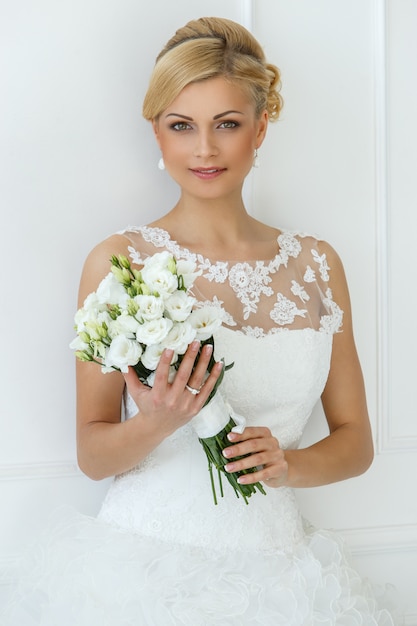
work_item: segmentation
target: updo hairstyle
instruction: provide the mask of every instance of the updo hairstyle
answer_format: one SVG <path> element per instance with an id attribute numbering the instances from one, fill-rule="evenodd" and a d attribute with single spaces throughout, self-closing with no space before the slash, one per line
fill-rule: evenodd
<path id="1" fill-rule="evenodd" d="M 175 99 L 188 84 L 220 76 L 240 86 L 254 102 L 257 117 L 266 109 L 271 122 L 277 120 L 283 104 L 279 91 L 280 85 L 280 73 L 277 67 L 266 62 L 263 49 L 249 31 L 239 24 L 229 20 L 215 17 L 205 18 L 190 21 L 176 32 L 157 57 L 143 105 L 143 116 L 148 120 L 155 120 Z"/>

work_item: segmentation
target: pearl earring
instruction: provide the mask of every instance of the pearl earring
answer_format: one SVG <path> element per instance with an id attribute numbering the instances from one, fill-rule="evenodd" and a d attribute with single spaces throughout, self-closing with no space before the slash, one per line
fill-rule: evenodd
<path id="1" fill-rule="evenodd" d="M 165 171 L 165 164 L 163 158 L 164 157 L 161 157 L 158 162 L 158 166 L 159 170 L 163 171 L 164 169 Z"/>
<path id="2" fill-rule="evenodd" d="M 259 168 L 260 164 L 259 160 L 258 151 L 259 150 L 255 149 L 254 154 L 253 163 L 252 167 L 255 168 Z"/>

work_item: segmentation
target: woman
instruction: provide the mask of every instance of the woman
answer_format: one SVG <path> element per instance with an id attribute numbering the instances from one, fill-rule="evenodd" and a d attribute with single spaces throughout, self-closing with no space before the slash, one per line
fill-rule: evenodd
<path id="1" fill-rule="evenodd" d="M 141 383 L 133 370 L 104 376 L 95 364 L 77 362 L 77 442 L 80 468 L 94 480 L 116 475 L 96 521 L 82 517 L 58 528 L 39 570 L 39 591 L 27 597 L 23 624 L 212 625 L 393 624 L 390 614 L 377 608 L 355 571 L 348 564 L 339 538 L 327 532 L 306 529 L 295 501 L 293 487 L 315 487 L 364 473 L 372 461 L 373 449 L 362 375 L 354 343 L 348 290 L 341 262 L 333 249 L 325 242 L 275 229 L 248 216 L 242 198 L 242 187 L 264 139 L 269 121 L 277 120 L 281 106 L 278 69 L 267 63 L 258 42 L 241 26 L 225 19 L 205 18 L 191 22 L 177 32 L 158 57 L 144 102 L 143 115 L 151 122 L 162 156 L 161 164 L 180 186 L 179 200 L 167 214 L 150 225 L 128 229 L 99 244 L 87 258 L 80 285 L 80 306 L 109 270 L 109 257 L 122 253 L 139 268 L 148 256 L 166 249 L 179 260 L 194 261 L 200 271 L 192 291 L 198 301 L 211 303 L 222 310 L 223 323 L 215 335 L 215 356 L 218 362 L 207 379 L 205 375 L 211 356 L 211 346 L 205 346 L 198 360 L 199 343 L 190 344 L 174 381 L 169 383 L 170 349 L 163 352 L 152 388 Z M 255 471 L 240 478 L 241 484 L 263 483 L 267 495 L 254 494 L 247 505 L 226 486 L 216 507 L 213 503 L 205 458 L 191 423 L 207 400 L 222 371 L 222 359 L 235 365 L 225 374 L 221 389 L 231 406 L 248 420 L 243 433 L 229 433 L 229 445 L 224 451 L 229 473 L 255 467 Z M 321 397 L 330 435 L 303 450 L 297 447 L 313 406 Z"/>

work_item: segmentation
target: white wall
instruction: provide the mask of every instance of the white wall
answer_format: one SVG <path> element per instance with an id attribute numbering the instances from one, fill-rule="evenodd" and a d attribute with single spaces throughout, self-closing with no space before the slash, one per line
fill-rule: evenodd
<path id="1" fill-rule="evenodd" d="M 413 0 L 334 0 L 298 0 L 296 4 L 283 0 L 263 0 L 256 5 L 254 31 L 282 69 L 285 106 L 279 128 L 273 128 L 261 153 L 262 165 L 254 180 L 254 196 L 259 216 L 280 225 L 317 232 L 332 243 L 342 256 L 350 284 L 357 343 L 364 370 L 377 453 L 372 469 L 362 477 L 320 489 L 299 491 L 298 495 L 305 514 L 319 526 L 326 524 L 343 530 L 361 570 L 378 582 L 390 581 L 396 584 L 403 598 L 407 613 L 406 624 L 417 623 L 416 583 L 417 561 L 417 425 L 414 392 L 416 339 L 410 331 L 417 302 L 412 257 L 417 221 L 416 163 L 417 51 L 415 28 L 417 21 L 417 3 Z M 313 440 L 322 431 L 320 410 L 316 412 L 305 441 Z"/>
<path id="2" fill-rule="evenodd" d="M 0 0 L 0 194 L 3 297 L 0 309 L 2 336 L 0 412 L 0 565 L 8 582 L 19 545 L 35 534 L 58 503 L 68 503 L 90 514 L 96 511 L 107 485 L 86 480 L 76 469 L 74 438 L 74 362 L 69 348 L 79 275 L 84 257 L 97 241 L 129 223 L 145 223 L 166 211 L 176 199 L 176 189 L 156 167 L 159 155 L 147 123 L 140 118 L 141 103 L 155 55 L 174 30 L 188 19 L 211 13 L 246 22 L 253 12 L 253 28 L 270 58 L 282 68 L 285 107 L 282 120 L 272 128 L 261 152 L 261 164 L 247 193 L 256 215 L 277 225 L 317 232 L 332 242 L 343 258 L 351 288 L 357 340 L 365 374 L 378 453 L 373 467 L 365 476 L 335 486 L 299 493 L 302 508 L 315 523 L 344 529 L 361 569 L 375 579 L 395 582 L 406 600 L 407 624 L 417 623 L 417 602 L 412 587 L 417 564 L 417 434 L 413 396 L 413 339 L 406 335 L 416 303 L 411 261 L 412 237 L 416 227 L 416 184 L 410 164 L 416 162 L 415 82 L 416 47 L 413 26 L 417 18 L 415 0 L 235 0 L 178 0 L 174 3 L 132 1 Z M 322 432 L 321 415 L 316 411 L 306 441 Z"/>

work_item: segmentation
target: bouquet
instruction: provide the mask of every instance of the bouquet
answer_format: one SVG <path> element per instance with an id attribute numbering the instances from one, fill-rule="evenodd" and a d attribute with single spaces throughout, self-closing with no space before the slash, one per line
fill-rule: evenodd
<path id="1" fill-rule="evenodd" d="M 111 257 L 111 270 L 101 282 L 97 290 L 87 296 L 82 307 L 76 312 L 75 319 L 76 338 L 69 344 L 80 361 L 99 363 L 104 374 L 113 371 L 127 372 L 129 366 L 133 367 L 141 381 L 148 386 L 153 386 L 155 371 L 164 350 L 170 348 L 174 352 L 170 368 L 170 382 L 173 380 L 189 344 L 195 340 L 201 341 L 201 348 L 208 343 L 214 345 L 213 333 L 222 324 L 222 312 L 219 307 L 209 304 L 199 304 L 192 295 L 191 289 L 195 279 L 199 274 L 193 261 L 176 260 L 169 252 L 165 251 L 146 258 L 140 271 L 131 267 L 128 258 L 122 255 Z M 192 421 L 194 429 L 206 453 L 214 502 L 218 504 L 213 474 L 213 466 L 217 469 L 221 496 L 223 492 L 221 474 L 225 475 L 234 489 L 237 496 L 241 495 L 247 505 L 247 498 L 257 491 L 266 494 L 261 484 L 241 485 L 236 481 L 241 474 L 255 472 L 255 468 L 233 473 L 226 473 L 223 466 L 228 462 L 221 453 L 228 444 L 227 435 L 232 429 L 242 433 L 245 425 L 245 419 L 235 414 L 217 391 L 226 370 L 234 365 L 225 365 L 204 407 Z M 208 374 L 216 362 L 212 353 L 208 369 Z"/>

